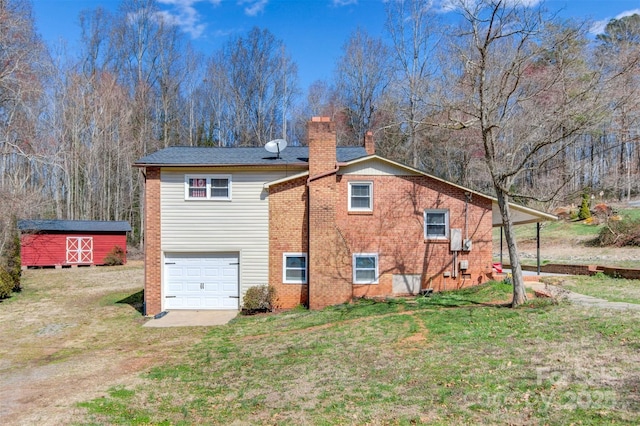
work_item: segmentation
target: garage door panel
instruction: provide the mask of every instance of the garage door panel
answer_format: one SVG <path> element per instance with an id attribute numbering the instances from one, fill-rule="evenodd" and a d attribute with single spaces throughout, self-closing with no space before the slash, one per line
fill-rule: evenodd
<path id="1" fill-rule="evenodd" d="M 236 287 L 234 283 L 224 283 L 222 286 L 222 291 L 226 294 L 230 296 L 235 296 L 236 294 Z"/>
<path id="2" fill-rule="evenodd" d="M 216 278 L 219 276 L 219 272 L 218 269 L 212 268 L 205 268 L 203 271 L 203 277 L 206 278 Z"/>
<path id="3" fill-rule="evenodd" d="M 184 284 L 183 287 L 186 292 L 192 292 L 199 293 L 201 290 L 201 285 L 200 283 L 192 282 L 188 282 Z"/>
<path id="4" fill-rule="evenodd" d="M 184 276 L 182 268 L 178 268 L 174 267 L 171 268 L 167 268 L 167 273 L 168 277 L 173 278 L 178 278 Z"/>
<path id="5" fill-rule="evenodd" d="M 225 265 L 222 269 L 223 276 L 226 277 L 233 277 L 236 275 L 237 271 L 237 266 L 235 265 Z"/>
<path id="6" fill-rule="evenodd" d="M 202 275 L 202 271 L 200 267 L 201 266 L 197 266 L 191 265 L 190 266 L 186 268 L 186 273 L 185 275 L 189 278 L 200 278 Z"/>
<path id="7" fill-rule="evenodd" d="M 205 283 L 204 286 L 205 291 L 210 292 L 217 292 L 221 291 L 221 286 L 219 283 L 215 283 L 207 282 L 209 283 Z"/>
<path id="8" fill-rule="evenodd" d="M 164 290 L 165 309 L 239 309 L 238 255 L 231 253 L 166 253 L 165 258 L 165 277 Z"/>

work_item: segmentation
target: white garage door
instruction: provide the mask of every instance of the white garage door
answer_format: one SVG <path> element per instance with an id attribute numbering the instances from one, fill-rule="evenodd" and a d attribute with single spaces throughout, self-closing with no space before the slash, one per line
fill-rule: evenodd
<path id="1" fill-rule="evenodd" d="M 237 253 L 166 253 L 165 257 L 164 278 L 164 309 L 239 309 L 238 257 Z"/>

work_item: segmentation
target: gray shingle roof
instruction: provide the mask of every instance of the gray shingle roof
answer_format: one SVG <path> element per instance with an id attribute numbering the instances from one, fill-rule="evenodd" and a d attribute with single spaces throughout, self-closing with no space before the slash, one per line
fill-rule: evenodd
<path id="1" fill-rule="evenodd" d="M 100 221 L 78 220 L 18 220 L 18 229 L 22 231 L 65 231 L 88 232 L 127 232 L 131 231 L 131 225 L 126 221 Z"/>
<path id="2" fill-rule="evenodd" d="M 179 146 L 181 147 L 171 147 L 160 150 L 139 159 L 134 165 L 141 166 L 199 166 L 222 165 L 239 165 L 254 166 L 296 164 L 303 166 L 308 163 L 308 147 L 288 147 L 280 153 L 280 158 L 261 147 L 241 147 L 231 148 L 189 147 Z M 336 150 L 338 162 L 345 162 L 367 156 L 364 147 L 338 147 Z"/>

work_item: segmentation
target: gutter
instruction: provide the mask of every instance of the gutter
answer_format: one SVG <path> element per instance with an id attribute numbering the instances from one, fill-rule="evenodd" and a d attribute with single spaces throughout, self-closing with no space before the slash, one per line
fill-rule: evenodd
<path id="1" fill-rule="evenodd" d="M 307 180 L 307 186 L 311 182 L 318 179 L 334 174 L 338 172 L 342 164 L 340 163 L 336 163 L 335 168 L 332 170 L 327 171 L 313 176 L 310 176 Z"/>

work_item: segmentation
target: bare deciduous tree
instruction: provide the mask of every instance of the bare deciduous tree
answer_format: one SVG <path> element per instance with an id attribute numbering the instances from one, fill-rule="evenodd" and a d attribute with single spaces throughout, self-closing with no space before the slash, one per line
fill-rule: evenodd
<path id="1" fill-rule="evenodd" d="M 30 214 L 41 209 L 45 210 L 51 206 L 47 204 L 50 194 L 47 185 L 47 177 L 53 167 L 47 148 L 43 143 L 41 122 L 43 87 L 49 69 L 49 59 L 42 43 L 35 31 L 29 2 L 21 0 L 0 0 L 0 206 L 0 254 L 9 239 L 14 238 L 9 232 L 16 217 Z M 0 266 L 4 260 L 0 259 Z"/>
<path id="2" fill-rule="evenodd" d="M 394 70 L 396 74 L 395 82 L 393 86 L 397 102 L 397 124 L 407 136 L 408 158 L 413 167 L 420 167 L 420 157 L 421 131 L 424 127 L 424 120 L 435 111 L 431 106 L 430 97 L 430 88 L 434 73 L 436 37 L 436 30 L 441 27 L 432 8 L 434 3 L 429 0 L 399 0 L 387 2 L 387 29 L 392 39 L 395 64 Z"/>
<path id="3" fill-rule="evenodd" d="M 359 29 L 352 34 L 347 42 L 343 47 L 343 54 L 339 59 L 335 69 L 336 81 L 336 92 L 343 108 L 347 128 L 343 130 L 342 135 L 338 135 L 341 145 L 358 145 L 363 143 L 365 133 L 372 128 L 374 115 L 380 107 L 379 103 L 390 81 L 390 52 L 382 40 L 373 38 L 363 30 Z"/>
<path id="4" fill-rule="evenodd" d="M 482 141 L 484 159 L 499 206 L 512 268 L 514 288 L 512 306 L 519 306 L 526 298 L 509 203 L 515 195 L 529 195 L 514 193 L 514 185 L 521 179 L 556 158 L 575 142 L 582 133 L 590 129 L 603 118 L 606 105 L 600 73 L 587 67 L 581 51 L 575 47 L 576 40 L 584 39 L 582 28 L 568 24 L 557 24 L 539 7 L 530 7 L 522 1 L 493 0 L 458 1 L 454 4 L 463 19 L 451 46 L 451 59 L 457 60 L 459 73 L 450 73 L 447 85 L 450 91 L 463 90 L 454 103 L 441 100 L 444 105 L 464 119 L 450 125 L 476 128 Z M 547 195 L 552 192 L 553 188 L 546 188 Z"/>

